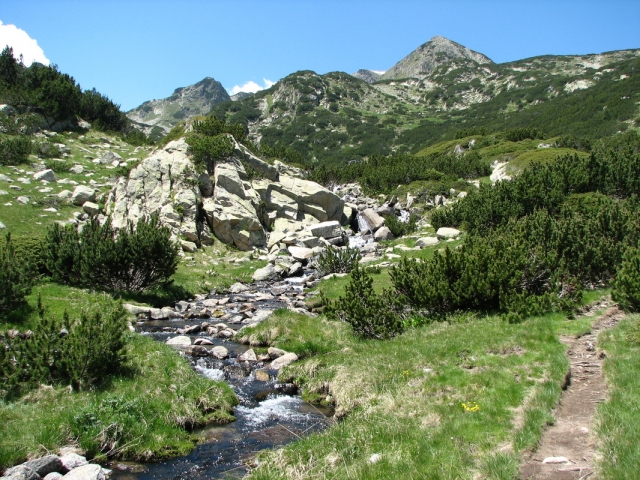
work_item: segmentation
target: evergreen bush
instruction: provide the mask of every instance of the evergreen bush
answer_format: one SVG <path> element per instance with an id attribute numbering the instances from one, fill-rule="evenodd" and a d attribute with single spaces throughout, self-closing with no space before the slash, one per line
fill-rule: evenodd
<path id="1" fill-rule="evenodd" d="M 318 271 L 323 275 L 326 275 L 332 273 L 349 273 L 355 268 L 362 257 L 360 251 L 357 249 L 346 247 L 341 249 L 331 246 L 327 246 L 316 258 L 314 262 Z"/>
<path id="2" fill-rule="evenodd" d="M 46 237 L 44 251 L 46 267 L 55 281 L 67 284 L 104 290 L 136 292 L 168 283 L 178 265 L 178 247 L 170 239 L 170 232 L 168 228 L 160 225 L 157 214 L 149 218 L 143 218 L 135 225 L 131 222 L 125 227 L 117 231 L 112 227 L 109 218 L 102 226 L 94 217 L 80 232 L 73 226 L 63 227 L 55 223 L 49 230 Z"/>
<path id="3" fill-rule="evenodd" d="M 394 309 L 395 302 L 391 299 L 389 293 L 385 292 L 381 295 L 375 293 L 372 279 L 357 263 L 351 272 L 351 280 L 345 289 L 345 295 L 334 302 L 328 302 L 326 313 L 350 324 L 355 334 L 365 339 L 388 339 L 401 333 L 404 329 L 404 324 L 400 316 Z"/>
<path id="4" fill-rule="evenodd" d="M 385 218 L 385 226 L 387 226 L 393 235 L 397 238 L 407 235 L 416 231 L 417 227 L 417 222 L 418 218 L 415 214 L 411 214 L 407 222 L 402 222 L 394 215 Z"/>
<path id="5" fill-rule="evenodd" d="M 31 332 L 20 335 L 5 335 L 0 345 L 0 378 L 3 386 L 0 392 L 0 396 L 6 398 L 14 397 L 42 384 L 71 385 L 74 389 L 85 390 L 102 383 L 111 375 L 119 371 L 125 359 L 126 335 L 126 313 L 122 306 L 105 296 L 88 311 L 83 311 L 79 319 L 71 321 L 65 311 L 63 319 L 56 319 L 46 314 L 39 297 L 38 308 L 39 317 L 36 321 Z"/>
<path id="6" fill-rule="evenodd" d="M 625 252 L 621 266 L 618 270 L 616 278 L 613 283 L 612 296 L 615 301 L 618 302 L 621 308 L 627 311 L 636 312 L 640 311 L 640 249 L 635 247 L 631 247 Z"/>
<path id="7" fill-rule="evenodd" d="M 24 135 L 18 135 L 14 136 L 0 136 L 0 160 L 2 165 L 16 165 L 27 162 L 29 154 L 31 153 L 32 147 L 30 138 Z"/>
<path id="8" fill-rule="evenodd" d="M 29 262 L 24 262 L 16 253 L 11 239 L 11 235 L 7 233 L 4 248 L 0 249 L 0 315 L 1 315 L 15 308 L 23 302 L 26 295 L 30 294 L 33 283 L 34 277 L 33 268 Z"/>

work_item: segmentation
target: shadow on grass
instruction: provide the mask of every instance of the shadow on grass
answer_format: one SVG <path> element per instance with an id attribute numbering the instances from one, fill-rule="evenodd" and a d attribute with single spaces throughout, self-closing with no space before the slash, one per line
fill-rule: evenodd
<path id="1" fill-rule="evenodd" d="M 9 324 L 10 325 L 20 325 L 26 323 L 27 321 L 35 311 L 35 307 L 24 301 L 19 306 L 4 314 L 0 316 L 0 322 Z"/>
<path id="2" fill-rule="evenodd" d="M 170 305 L 178 301 L 194 297 L 193 292 L 182 286 L 171 283 L 152 290 L 141 292 L 113 292 L 113 297 L 125 301 L 131 301 L 148 304 L 155 308 L 159 308 Z"/>

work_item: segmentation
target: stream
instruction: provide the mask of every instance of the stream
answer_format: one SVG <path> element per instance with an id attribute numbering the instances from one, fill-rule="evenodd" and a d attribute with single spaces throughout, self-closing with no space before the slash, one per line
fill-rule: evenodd
<path id="1" fill-rule="evenodd" d="M 240 402 L 234 409 L 236 421 L 223 425 L 209 425 L 193 432 L 201 438 L 194 450 L 188 455 L 154 463 L 115 462 L 108 467 L 114 469 L 111 478 L 120 480 L 141 479 L 187 479 L 240 478 L 248 472 L 250 463 L 257 452 L 286 444 L 312 432 L 319 431 L 332 423 L 333 409 L 312 405 L 302 400 L 294 384 L 282 384 L 277 381 L 277 371 L 269 369 L 269 361 L 239 361 L 237 357 L 251 348 L 231 340 L 209 336 L 206 331 L 183 333 L 184 329 L 206 321 L 212 324 L 223 323 L 237 332 L 244 325 L 256 323 L 278 308 L 294 307 L 302 301 L 303 288 L 311 272 L 306 272 L 302 277 L 294 277 L 278 282 L 256 282 L 243 291 L 233 294 L 210 294 L 189 302 L 179 302 L 175 309 L 188 307 L 182 318 L 138 322 L 135 326 L 136 331 L 162 342 L 179 335 L 189 336 L 192 344 L 197 339 L 208 341 L 203 347 L 209 350 L 217 346 L 224 346 L 229 352 L 229 358 L 221 359 L 211 356 L 198 356 L 186 355 L 195 370 L 207 378 L 226 381 L 234 390 Z M 215 305 L 210 318 L 206 318 L 202 311 L 208 305 Z M 183 352 L 186 347 L 174 346 Z"/>

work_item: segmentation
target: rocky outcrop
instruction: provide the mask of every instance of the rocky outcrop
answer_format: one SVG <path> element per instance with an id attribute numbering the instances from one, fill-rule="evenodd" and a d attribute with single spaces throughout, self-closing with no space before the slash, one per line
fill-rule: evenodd
<path id="1" fill-rule="evenodd" d="M 238 160 L 231 158 L 216 165 L 214 175 L 214 197 L 204 202 L 203 208 L 208 221 L 216 237 L 225 243 L 234 245 L 241 250 L 249 250 L 253 247 L 266 247 L 267 235 L 258 215 L 260 208 L 260 196 L 252 189 L 243 166 Z"/>
<path id="2" fill-rule="evenodd" d="M 203 229 L 197 218 L 199 196 L 198 177 L 187 153 L 188 146 L 183 138 L 169 143 L 164 149 L 155 151 L 131 171 L 128 178 L 121 177 L 107 200 L 107 214 L 111 215 L 113 225 L 118 228 L 125 226 L 129 220 L 136 222 L 142 217 L 158 213 L 162 223 L 171 228 L 175 239 L 182 237 L 189 241 L 201 243 L 200 234 Z"/>
<path id="3" fill-rule="evenodd" d="M 293 171 L 266 163 L 234 140 L 233 155 L 217 162 L 212 175 L 197 172 L 191 160 L 185 140 L 180 139 L 153 153 L 132 170 L 128 178 L 121 177 L 107 199 L 107 214 L 111 215 L 113 225 L 119 228 L 144 216 L 158 213 L 162 223 L 171 228 L 175 240 L 179 240 L 185 250 L 213 243 L 213 236 L 242 250 L 267 247 L 269 243 L 269 229 L 280 239 L 293 232 L 302 232 L 308 226 L 327 221 L 339 222 L 343 218 L 344 202 L 340 197 L 316 183 L 286 174 Z M 246 168 L 263 178 L 250 181 Z M 303 236 L 312 237 L 312 233 L 304 232 Z"/>

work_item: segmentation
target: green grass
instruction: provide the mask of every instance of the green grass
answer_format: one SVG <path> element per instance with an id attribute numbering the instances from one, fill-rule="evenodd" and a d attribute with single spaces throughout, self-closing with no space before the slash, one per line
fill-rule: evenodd
<path id="1" fill-rule="evenodd" d="M 269 322 L 263 322 L 254 326 L 246 327 L 241 330 L 240 342 L 258 346 L 272 345 L 277 344 L 279 348 L 293 352 L 300 356 L 307 357 L 322 354 L 329 353 L 349 344 L 353 341 L 349 326 L 343 322 L 327 320 L 323 317 L 317 318 L 296 313 L 286 309 L 279 309 L 271 316 Z"/>
<path id="2" fill-rule="evenodd" d="M 608 399 L 599 405 L 596 416 L 596 429 L 598 440 L 598 478 L 609 479 L 636 478 L 638 465 L 640 464 L 640 419 L 637 412 L 640 407 L 640 385 L 638 381 L 640 374 L 640 339 L 639 333 L 640 315 L 631 315 L 616 327 L 600 334 L 599 340 L 600 348 L 608 354 L 604 366 L 604 371 L 609 387 Z"/>
<path id="3" fill-rule="evenodd" d="M 563 318 L 557 314 L 531 319 L 519 325 L 507 325 L 495 317 L 480 318 L 469 322 L 436 323 L 410 330 L 390 341 L 361 341 L 336 328 L 324 331 L 326 351 L 293 364 L 281 372 L 281 378 L 292 378 L 303 387 L 305 398 L 334 403 L 343 420 L 325 432 L 307 437 L 285 448 L 260 454 L 260 466 L 251 477 L 257 479 L 298 478 L 352 478 L 365 479 L 394 478 L 514 478 L 517 474 L 520 452 L 534 448 L 544 425 L 553 420 L 549 412 L 560 396 L 560 386 L 568 367 L 563 345 L 558 341 L 556 331 Z M 274 345 L 282 347 L 293 337 L 311 338 L 319 333 L 300 317 L 288 316 L 286 322 L 282 319 L 269 319 L 259 327 L 263 333 L 273 326 L 281 331 L 271 337 Z M 378 463 L 369 463 L 373 454 L 381 455 Z M 472 411 L 472 402 L 478 405 L 477 411 Z"/>
<path id="4" fill-rule="evenodd" d="M 43 455 L 67 445 L 77 445 L 87 452 L 87 456 L 103 459 L 105 453 L 123 459 L 150 460 L 185 454 L 194 446 L 195 440 L 185 428 L 212 422 L 224 422 L 232 420 L 231 409 L 237 402 L 235 395 L 225 383 L 211 381 L 195 373 L 184 358 L 180 357 L 171 347 L 159 344 L 150 338 L 132 334 L 128 349 L 127 373 L 113 378 L 104 390 L 89 392 L 71 392 L 65 388 L 44 386 L 18 401 L 9 403 L 0 402 L 0 421 L 3 426 L 0 438 L 0 468 L 19 463 L 31 457 Z"/>
<path id="5" fill-rule="evenodd" d="M 28 163 L 15 166 L 16 170 L 8 166 L 0 166 L 0 173 L 9 176 L 14 182 L 0 181 L 0 190 L 8 193 L 0 195 L 0 220 L 13 235 L 33 235 L 35 230 L 45 232 L 47 227 L 56 221 L 66 221 L 73 217 L 73 212 L 82 212 L 82 208 L 58 200 L 56 195 L 63 190 L 73 191 L 76 185 L 53 182 L 45 185 L 32 179 L 27 173 L 35 171 L 38 164 L 45 166 L 55 161 L 48 159 L 40 159 L 31 154 Z M 105 137 L 110 141 L 112 151 L 117 152 L 125 161 L 129 158 L 145 158 L 150 150 L 143 148 L 134 153 L 135 147 L 102 132 L 90 131 L 81 139 L 68 135 L 57 135 L 53 141 L 64 143 L 71 149 L 70 156 L 65 159 L 65 165 L 81 164 L 84 168 L 84 173 L 56 172 L 57 180 L 69 179 L 81 185 L 89 185 L 92 180 L 97 183 L 98 195 L 107 193 L 112 187 L 107 183 L 115 176 L 114 169 L 105 165 L 95 164 L 85 156 L 99 158 L 106 149 L 102 147 Z M 29 203 L 21 204 L 16 199 L 21 196 L 29 197 Z M 17 179 L 23 177 L 31 180 L 30 184 L 20 183 Z M 54 207 L 58 212 L 47 212 L 43 210 Z M 44 188 L 50 188 L 51 192 L 39 192 Z M 14 190 L 9 186 L 19 186 L 21 190 Z"/>
<path id="6" fill-rule="evenodd" d="M 180 263 L 174 277 L 174 283 L 192 293 L 202 293 L 207 292 L 214 288 L 224 289 L 237 282 L 251 282 L 251 276 L 256 269 L 264 267 L 267 262 L 253 257 L 250 253 L 241 252 L 218 241 L 214 246 L 202 248 L 193 254 L 187 254 Z"/>
<path id="7" fill-rule="evenodd" d="M 570 154 L 576 154 L 582 157 L 590 155 L 587 153 L 568 148 L 548 148 L 546 149 L 538 149 L 522 153 L 508 163 L 507 174 L 513 175 L 521 172 L 532 163 L 548 163 L 554 160 L 559 156 Z"/>

